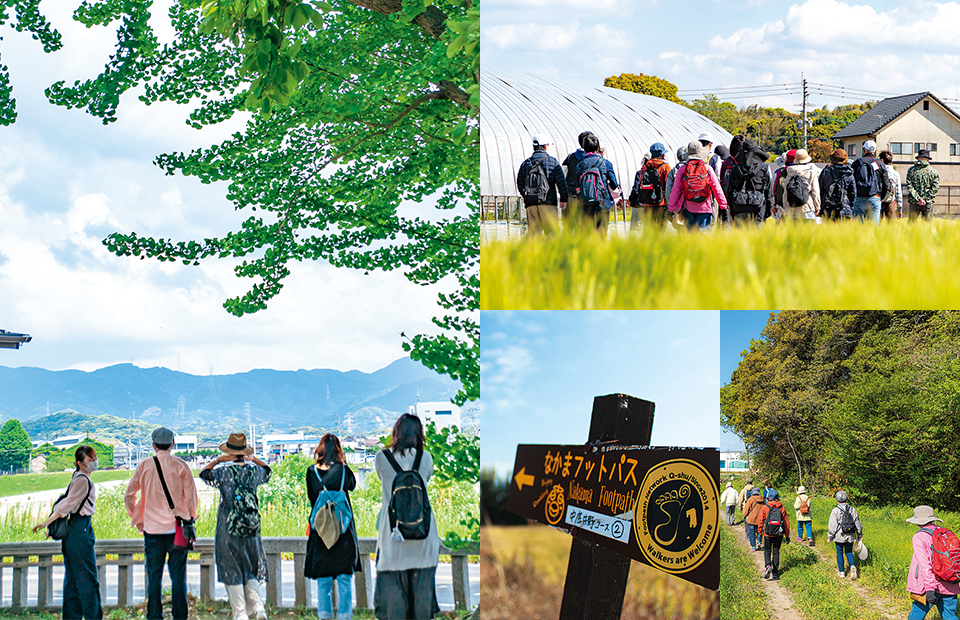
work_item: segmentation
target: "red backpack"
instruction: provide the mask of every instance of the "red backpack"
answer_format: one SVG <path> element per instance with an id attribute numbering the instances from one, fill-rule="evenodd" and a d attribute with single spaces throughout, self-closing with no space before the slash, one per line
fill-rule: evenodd
<path id="1" fill-rule="evenodd" d="M 707 164 L 698 159 L 691 159 L 687 163 L 681 182 L 684 198 L 688 201 L 696 203 L 703 203 L 711 195 L 712 191 Z"/>
<path id="2" fill-rule="evenodd" d="M 935 576 L 941 580 L 952 583 L 960 583 L 960 541 L 956 535 L 948 529 L 941 527 L 924 527 L 919 530 L 929 533 L 932 538 L 931 546 L 932 554 L 932 569 Z"/>

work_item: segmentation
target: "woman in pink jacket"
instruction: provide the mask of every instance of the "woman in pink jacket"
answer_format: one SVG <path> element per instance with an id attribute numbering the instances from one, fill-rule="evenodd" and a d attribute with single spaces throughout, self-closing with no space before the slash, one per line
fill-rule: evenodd
<path id="1" fill-rule="evenodd" d="M 957 598 L 960 593 L 960 584 L 946 582 L 937 578 L 932 571 L 931 531 L 935 526 L 935 521 L 942 522 L 942 520 L 936 517 L 933 508 L 929 506 L 917 506 L 914 510 L 914 517 L 905 520 L 922 528 L 912 537 L 913 553 L 908 576 L 907 589 L 913 600 L 913 605 L 907 620 L 923 620 L 932 606 L 936 606 L 943 620 L 957 620 Z"/>
<path id="2" fill-rule="evenodd" d="M 704 232 L 708 231 L 713 221 L 714 213 L 713 203 L 715 203 L 726 217 L 727 204 L 719 179 L 713 169 L 705 163 L 705 158 L 709 156 L 703 149 L 699 141 L 692 141 L 687 147 L 688 161 L 680 165 L 671 192 L 668 209 L 672 213 L 682 213 L 688 229 L 692 230 L 695 227 Z"/>

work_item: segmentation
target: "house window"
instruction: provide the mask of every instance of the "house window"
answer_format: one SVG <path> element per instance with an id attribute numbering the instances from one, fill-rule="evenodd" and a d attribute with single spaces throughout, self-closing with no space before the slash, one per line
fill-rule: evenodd
<path id="1" fill-rule="evenodd" d="M 956 143 L 951 143 L 950 146 L 950 155 L 953 156 L 960 155 L 960 144 Z"/>
<path id="2" fill-rule="evenodd" d="M 915 151 L 919 152 L 922 148 L 932 152 L 937 150 L 937 143 L 914 143 Z"/>
<path id="3" fill-rule="evenodd" d="M 892 154 L 899 155 L 908 155 L 912 154 L 914 144 L 910 143 L 894 142 L 890 142 L 890 150 Z M 920 144 L 919 147 L 923 147 Z"/>
<path id="4" fill-rule="evenodd" d="M 925 111 L 929 110 L 929 102 L 928 100 L 924 100 L 923 103 L 923 110 Z"/>
<path id="5" fill-rule="evenodd" d="M 853 157 L 856 156 L 856 146 L 853 144 L 847 146 L 847 150 L 848 154 L 849 157 Z"/>

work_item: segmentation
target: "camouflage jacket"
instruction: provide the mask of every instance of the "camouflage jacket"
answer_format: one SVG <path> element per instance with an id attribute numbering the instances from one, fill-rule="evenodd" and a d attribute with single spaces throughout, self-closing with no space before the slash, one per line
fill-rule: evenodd
<path id="1" fill-rule="evenodd" d="M 908 199 L 910 203 L 919 204 L 920 198 L 924 199 L 928 203 L 932 203 L 936 197 L 939 189 L 939 176 L 936 170 L 930 166 L 929 162 L 920 160 L 907 171 L 906 183 L 908 192 Z"/>

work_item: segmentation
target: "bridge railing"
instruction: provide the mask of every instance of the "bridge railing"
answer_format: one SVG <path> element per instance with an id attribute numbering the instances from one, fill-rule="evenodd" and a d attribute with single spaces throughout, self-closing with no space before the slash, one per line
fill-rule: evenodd
<path id="1" fill-rule="evenodd" d="M 53 601 L 53 567 L 63 563 L 53 557 L 61 555 L 61 544 L 57 541 L 0 543 L 0 567 L 12 569 L 12 608 L 16 610 L 31 607 L 46 609 L 60 608 L 60 601 Z M 142 539 L 121 539 L 117 540 L 97 540 L 95 547 L 101 596 L 104 605 L 115 605 L 123 607 L 135 604 L 134 595 L 133 566 L 143 564 L 142 555 L 145 547 Z M 283 555 L 292 555 L 293 561 L 294 604 L 300 608 L 308 604 L 307 581 L 304 575 L 306 552 L 306 538 L 286 537 L 263 537 L 263 543 L 269 570 L 269 580 L 266 587 L 267 603 L 275 607 L 283 606 Z M 215 598 L 216 573 L 213 537 L 197 539 L 196 548 L 188 555 L 188 565 L 200 565 L 200 599 L 208 602 Z M 479 546 L 453 551 L 441 546 L 441 555 L 451 556 L 454 601 L 456 609 L 470 609 L 468 555 L 479 555 Z M 376 550 L 376 538 L 360 538 L 361 572 L 355 573 L 356 608 L 372 608 L 373 599 L 372 556 Z M 107 601 L 107 566 L 117 566 L 118 582 L 116 601 Z M 36 605 L 29 605 L 28 586 L 29 572 L 36 570 L 38 584 Z M 3 597 L 4 580 L 0 578 L 0 601 Z"/>

